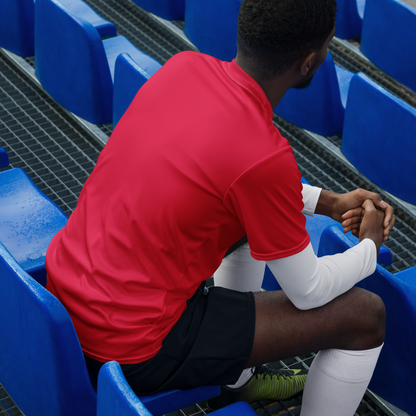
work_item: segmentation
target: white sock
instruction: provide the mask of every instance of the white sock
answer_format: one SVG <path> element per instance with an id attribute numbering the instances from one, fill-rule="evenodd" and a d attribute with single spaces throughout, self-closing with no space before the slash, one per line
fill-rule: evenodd
<path id="1" fill-rule="evenodd" d="M 256 292 L 260 291 L 264 276 L 265 268 L 265 261 L 258 261 L 251 257 L 250 249 L 248 242 L 224 258 L 220 266 L 214 274 L 214 285 L 238 291 L 249 291 Z M 248 368 L 244 370 L 235 384 L 226 386 L 232 388 L 238 388 L 244 385 L 253 375 L 252 368 Z"/>
<path id="2" fill-rule="evenodd" d="M 301 416 L 352 416 L 358 407 L 364 395 L 373 374 L 382 346 L 373 349 L 360 351 L 339 350 L 335 349 L 320 351 L 315 358 L 312 364 L 308 374 L 303 395 Z"/>
<path id="3" fill-rule="evenodd" d="M 224 258 L 220 266 L 214 274 L 214 282 L 215 286 L 224 287 L 233 290 L 245 292 L 251 291 L 256 292 L 260 291 L 264 276 L 265 268 L 265 261 L 258 261 L 251 257 L 249 245 L 247 243 L 235 251 Z"/>

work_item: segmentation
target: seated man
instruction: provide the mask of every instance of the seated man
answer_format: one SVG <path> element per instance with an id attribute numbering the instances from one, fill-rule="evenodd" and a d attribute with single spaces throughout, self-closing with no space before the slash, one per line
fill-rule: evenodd
<path id="1" fill-rule="evenodd" d="M 378 250 L 394 224 L 392 209 L 376 194 L 362 190 L 340 195 L 303 185 L 291 148 L 272 122 L 272 111 L 289 88 L 306 86 L 327 55 L 327 47 L 334 33 L 336 0 L 242 0 L 239 20 L 238 55 L 231 63 L 194 52 L 183 52 L 173 57 L 140 90 L 115 129 L 81 193 L 78 204 L 65 227 L 53 238 L 47 253 L 48 289 L 65 305 L 73 321 L 93 380 L 102 362 L 117 360 L 135 393 L 142 395 L 175 388 L 186 389 L 206 385 L 223 385 L 223 394 L 209 403 L 213 409 L 235 400 L 284 399 L 303 390 L 306 375 L 296 371 L 270 371 L 261 364 L 320 350 L 312 365 L 305 386 L 302 415 L 353 415 L 368 385 L 383 342 L 385 313 L 383 303 L 376 295 L 352 286 L 375 270 Z M 329 215 L 360 237 L 360 243 L 346 253 L 317 259 L 312 250 L 302 211 Z M 204 283 L 218 268 L 228 250 L 246 235 L 252 258 L 267 263 L 284 291 L 260 292 L 261 273 L 245 276 L 237 272 L 217 273 L 219 287 L 203 290 Z M 239 247 L 222 266 L 247 258 L 247 246 Z"/>

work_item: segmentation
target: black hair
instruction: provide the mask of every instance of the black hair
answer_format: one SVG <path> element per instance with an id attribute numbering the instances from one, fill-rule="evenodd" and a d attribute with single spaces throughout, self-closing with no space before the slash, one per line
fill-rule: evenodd
<path id="1" fill-rule="evenodd" d="M 284 73 L 300 58 L 310 52 L 321 48 L 335 26 L 336 0 L 242 0 L 238 21 L 238 36 L 237 41 L 239 59 L 249 68 L 256 71 L 260 77 L 268 79 L 273 78 Z"/>

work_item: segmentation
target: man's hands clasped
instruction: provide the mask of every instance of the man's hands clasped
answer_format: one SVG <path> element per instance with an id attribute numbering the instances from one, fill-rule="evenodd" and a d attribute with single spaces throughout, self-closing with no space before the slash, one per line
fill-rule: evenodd
<path id="1" fill-rule="evenodd" d="M 342 224 L 345 233 L 350 231 L 361 240 L 365 238 L 370 238 L 375 242 L 378 251 L 382 243 L 386 241 L 395 223 L 393 208 L 382 199 L 379 194 L 362 189 L 358 189 L 351 192 L 343 194 L 338 194 L 323 190 L 317 207 L 317 212 L 331 217 Z"/>

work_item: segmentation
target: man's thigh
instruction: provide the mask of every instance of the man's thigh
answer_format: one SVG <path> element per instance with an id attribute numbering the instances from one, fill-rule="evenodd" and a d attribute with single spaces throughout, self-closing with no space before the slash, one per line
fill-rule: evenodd
<path id="1" fill-rule="evenodd" d="M 254 339 L 255 311 L 254 297 L 252 292 L 238 292 L 218 287 L 211 287 L 206 295 L 200 289 L 188 303 L 187 308 L 181 317 L 164 340 L 162 348 L 155 357 L 143 363 L 127 365 L 121 365 L 127 380 L 137 394 L 146 394 L 173 389 L 186 389 L 209 385 L 221 385 L 235 383 L 246 365 L 251 353 Z"/>
<path id="2" fill-rule="evenodd" d="M 282 291 L 260 292 L 254 294 L 256 311 L 255 334 L 252 352 L 247 366 L 253 366 L 301 355 L 315 351 L 334 348 L 356 350 L 362 350 L 377 347 L 384 338 L 385 311 L 383 303 L 378 296 L 363 289 L 353 288 L 322 307 L 306 310 L 299 310 L 294 306 Z"/>

